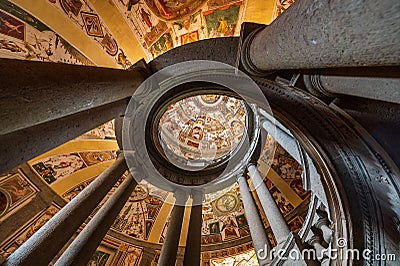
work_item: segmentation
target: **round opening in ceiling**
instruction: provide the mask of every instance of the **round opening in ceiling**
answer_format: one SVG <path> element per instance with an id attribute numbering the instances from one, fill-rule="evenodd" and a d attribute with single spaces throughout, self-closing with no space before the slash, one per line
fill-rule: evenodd
<path id="1" fill-rule="evenodd" d="M 245 103 L 242 100 L 224 95 L 210 94 L 202 94 L 183 99 L 168 106 L 166 110 L 159 121 L 158 130 L 159 139 L 165 154 L 172 154 L 177 157 L 194 162 L 198 161 L 207 161 L 208 164 L 220 161 L 229 156 L 239 145 L 245 132 L 247 124 Z"/>

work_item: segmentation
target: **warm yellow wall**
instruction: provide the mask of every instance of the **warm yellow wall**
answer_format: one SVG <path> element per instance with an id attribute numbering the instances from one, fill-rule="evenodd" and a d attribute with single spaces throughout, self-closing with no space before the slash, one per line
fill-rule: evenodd
<path id="1" fill-rule="evenodd" d="M 99 151 L 114 150 L 119 150 L 118 143 L 114 140 L 72 140 L 57 147 L 53 149 L 34 158 L 27 162 L 30 164 L 41 159 L 49 157 L 54 155 L 68 153 L 72 152 L 91 151 L 95 150 Z"/>
<path id="2" fill-rule="evenodd" d="M 247 22 L 252 22 L 262 24 L 270 24 L 272 21 L 274 6 L 275 0 L 248 0 L 245 15 L 244 21 Z"/>
<path id="3" fill-rule="evenodd" d="M 147 59 L 142 47 L 139 43 L 128 25 L 125 21 L 118 9 L 111 0 L 90 0 L 99 16 L 103 19 L 103 21 L 107 26 L 112 33 L 114 38 L 116 39 L 119 45 L 123 50 L 125 54 L 133 64 L 143 58 Z"/>
<path id="4" fill-rule="evenodd" d="M 110 56 L 98 45 L 81 29 L 76 26 L 73 22 L 69 20 L 67 16 L 55 7 L 47 0 L 10 0 L 14 3 L 43 22 L 46 25 L 53 30 L 87 57 L 98 66 L 116 68 L 120 68 L 116 61 Z"/>
<path id="5" fill-rule="evenodd" d="M 55 192 L 61 196 L 65 193 L 79 184 L 83 183 L 85 181 L 95 178 L 103 172 L 113 164 L 114 160 L 102 162 L 92 166 L 88 167 L 73 173 L 66 178 L 61 179 L 56 181 L 50 185 Z"/>

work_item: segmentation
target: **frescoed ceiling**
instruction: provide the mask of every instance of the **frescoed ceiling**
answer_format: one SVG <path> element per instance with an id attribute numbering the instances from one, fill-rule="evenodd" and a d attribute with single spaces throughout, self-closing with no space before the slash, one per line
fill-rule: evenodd
<path id="1" fill-rule="evenodd" d="M 79 64 L 118 68 L 127 68 L 142 58 L 150 60 L 175 47 L 204 39 L 239 35 L 241 23 L 247 21 L 268 24 L 285 10 L 294 1 L 274 0 L 132 0 L 39 0 L 34 3 L 29 0 L 2 0 L 0 4 L 0 57 L 73 64 Z"/>
<path id="2" fill-rule="evenodd" d="M 118 148 L 115 138 L 113 120 L 95 129 L 28 162 L 34 172 L 68 203 L 103 171 L 112 164 L 115 159 Z M 203 260 L 209 261 L 209 265 L 223 265 L 232 261 L 246 261 L 251 264 L 256 261 L 253 247 L 251 242 L 249 229 L 238 185 L 234 184 L 222 191 L 206 195 L 202 209 L 203 220 L 202 231 L 202 245 L 210 247 L 213 251 L 202 253 Z M 172 194 L 143 181 L 135 190 L 112 225 L 111 230 L 118 236 L 114 242 L 122 243 L 126 237 L 155 244 L 163 243 L 168 224 L 173 201 Z M 269 137 L 259 162 L 259 169 L 265 177 L 265 182 L 275 199 L 277 204 L 293 231 L 300 231 L 306 214 L 303 206 L 309 202 L 309 193 L 302 188 L 302 168 L 281 146 L 277 145 L 273 139 Z M 25 194 L 9 204 L 7 200 L 1 200 L 1 212 L 4 216 L 13 209 L 20 200 L 24 200 L 35 193 L 35 187 L 29 187 L 30 182 L 26 180 L 17 184 L 26 184 L 24 188 Z M 13 176 L 0 183 L 0 191 L 5 199 L 12 197 L 13 190 L 8 187 L 17 182 L 15 178 L 25 180 L 23 176 Z M 180 245 L 184 246 L 189 222 L 190 208 L 186 208 Z M 276 245 L 275 240 L 260 204 L 256 198 L 271 245 Z M 109 196 L 115 190 L 125 177 L 122 177 L 110 192 Z M 108 195 L 98 206 L 91 216 L 102 206 L 108 197 Z M 219 249 L 220 244 L 228 244 L 229 248 Z M 266 166 L 269 161 L 273 164 L 269 172 Z"/>
<path id="3" fill-rule="evenodd" d="M 245 110 L 243 102 L 235 98 L 221 95 L 197 95 L 181 100 L 168 107 L 159 122 L 160 138 L 160 142 L 164 149 L 169 149 L 175 154 L 181 157 L 193 160 L 216 160 L 224 156 L 235 148 L 241 140 L 246 127 Z"/>
<path id="4" fill-rule="evenodd" d="M 141 58 L 150 60 L 175 47 L 208 38 L 215 38 L 239 35 L 241 22 L 246 21 L 268 24 L 285 10 L 293 1 L 273 0 L 56 0 L 19 0 L 1 0 L 0 5 L 0 57 L 49 62 L 87 65 L 126 69 Z M 114 162 L 118 148 L 115 137 L 113 120 L 28 162 L 34 173 L 67 202 L 71 200 L 93 180 Z M 235 185 L 217 193 L 207 195 L 203 207 L 202 245 L 212 247 L 213 251 L 202 252 L 203 262 L 207 265 L 257 265 L 251 242 L 237 244 L 239 240 L 249 239 L 249 231 L 238 187 Z M 134 191 L 113 225 L 112 230 L 123 236 L 156 244 L 162 243 L 168 224 L 172 195 L 147 183 L 142 183 Z M 275 152 L 271 171 L 267 166 L 274 148 L 274 140 L 270 138 L 259 161 L 259 168 L 265 177 L 266 184 L 272 193 L 279 207 L 293 230 L 300 230 L 305 215 L 300 210 L 300 206 L 309 199 L 309 193 L 302 189 L 301 180 L 302 170 L 298 163 L 278 145 Z M 0 218 L 8 216 L 37 193 L 37 188 L 22 174 L 0 177 Z M 125 262 L 133 262 L 140 257 L 141 248 L 126 243 L 121 240 L 107 236 L 95 254 L 92 260 L 108 262 L 116 255 L 104 246 L 115 247 Z M 0 249 L 0 254 L 9 254 L 58 211 L 59 206 L 52 206 L 42 212 Z M 185 212 L 180 245 L 184 247 L 190 213 L 189 207 Z M 268 222 L 264 215 L 263 220 L 272 244 L 275 240 L 269 229 Z M 218 249 L 220 243 L 230 243 L 230 248 Z M 239 116 L 238 121 L 243 123 Z"/>

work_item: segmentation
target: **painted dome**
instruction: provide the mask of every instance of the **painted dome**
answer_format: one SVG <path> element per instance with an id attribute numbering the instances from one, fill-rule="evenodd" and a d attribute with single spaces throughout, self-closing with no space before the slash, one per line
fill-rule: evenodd
<path id="1" fill-rule="evenodd" d="M 177 102 L 169 106 L 161 118 L 159 124 L 159 137 L 164 149 L 167 148 L 180 157 L 192 160 L 204 160 L 211 161 L 216 160 L 230 153 L 240 143 L 246 127 L 246 113 L 243 101 L 235 98 L 222 95 L 214 95 L 208 94 L 189 97 Z"/>

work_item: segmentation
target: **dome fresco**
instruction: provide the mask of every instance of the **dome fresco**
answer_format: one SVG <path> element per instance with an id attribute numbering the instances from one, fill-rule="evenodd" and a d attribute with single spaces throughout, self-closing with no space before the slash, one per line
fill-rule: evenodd
<path id="1" fill-rule="evenodd" d="M 167 148 L 180 157 L 192 160 L 216 160 L 226 155 L 237 147 L 241 140 L 246 126 L 246 114 L 244 102 L 235 98 L 221 95 L 213 95 L 201 95 L 189 97 L 169 106 L 161 118 L 159 124 L 159 137 L 164 149 Z"/>

